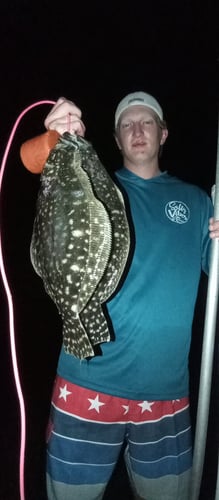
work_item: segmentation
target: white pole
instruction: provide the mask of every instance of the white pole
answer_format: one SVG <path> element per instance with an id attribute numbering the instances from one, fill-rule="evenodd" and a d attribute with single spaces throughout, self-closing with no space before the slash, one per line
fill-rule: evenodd
<path id="1" fill-rule="evenodd" d="M 209 408 L 211 388 L 212 371 L 215 340 L 218 301 L 219 283 L 219 239 L 214 239 L 212 243 L 209 274 L 206 307 L 204 327 L 203 345 L 201 367 L 197 415 L 193 461 L 191 484 L 191 495 L 189 500 L 198 500 L 199 496 L 202 477 L 205 454 L 207 430 L 208 426 Z M 219 129 L 218 131 L 217 157 L 216 174 L 216 181 L 214 195 L 214 218 L 219 220 Z"/>
<path id="2" fill-rule="evenodd" d="M 219 461 L 218 463 L 217 478 L 216 490 L 215 499 L 215 500 L 219 500 Z"/>

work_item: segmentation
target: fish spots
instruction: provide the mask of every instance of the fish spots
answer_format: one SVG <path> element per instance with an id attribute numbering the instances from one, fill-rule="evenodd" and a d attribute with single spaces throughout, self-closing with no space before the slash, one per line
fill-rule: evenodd
<path id="1" fill-rule="evenodd" d="M 111 338 L 107 320 L 103 311 L 102 305 L 115 291 L 123 274 L 129 253 L 130 237 L 123 196 L 101 163 L 91 144 L 83 138 L 66 133 L 61 137 L 49 156 L 42 172 L 40 189 L 38 195 L 31 245 L 31 261 L 36 271 L 42 279 L 46 291 L 55 303 L 62 318 L 63 343 L 65 351 L 81 359 L 94 355 L 94 346 L 102 342 L 109 342 Z"/>
<path id="2" fill-rule="evenodd" d="M 77 313 L 77 305 L 75 304 L 74 303 L 71 307 L 71 311 Z"/>
<path id="3" fill-rule="evenodd" d="M 84 233 L 83 232 L 82 230 L 78 229 L 72 231 L 72 236 L 78 238 L 78 237 L 82 237 Z"/>
<path id="4" fill-rule="evenodd" d="M 80 269 L 80 266 L 78 264 L 74 264 L 70 266 L 70 269 L 75 272 L 78 271 L 79 273 Z"/>
<path id="5" fill-rule="evenodd" d="M 84 256 L 82 255 L 78 255 L 77 260 L 78 261 L 84 261 Z"/>

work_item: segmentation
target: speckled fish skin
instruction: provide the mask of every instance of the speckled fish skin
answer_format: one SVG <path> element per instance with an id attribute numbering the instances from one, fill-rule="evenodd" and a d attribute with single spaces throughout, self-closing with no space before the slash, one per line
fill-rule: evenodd
<path id="1" fill-rule="evenodd" d="M 94 192 L 98 199 L 102 201 L 106 208 L 109 214 L 112 227 L 112 243 L 109 261 L 106 269 L 99 283 L 94 295 L 90 299 L 86 307 L 81 314 L 82 321 L 94 346 L 97 343 L 95 337 L 97 331 L 104 328 L 104 324 L 99 325 L 96 321 L 96 316 L 97 304 L 106 302 L 116 290 L 124 273 L 130 249 L 130 235 L 129 226 L 126 214 L 124 200 L 121 192 L 110 176 L 106 172 L 92 146 L 81 138 L 77 138 L 80 143 L 80 147 L 83 152 L 83 168 L 88 174 L 92 184 Z"/>
<path id="2" fill-rule="evenodd" d="M 125 268 L 129 251 L 129 229 L 122 195 L 99 160 L 91 144 L 79 137 L 65 133 L 50 154 L 41 176 L 41 186 L 39 193 L 31 243 L 31 260 L 35 270 L 43 280 L 45 289 L 57 306 L 63 321 L 63 342 L 65 351 L 82 359 L 95 355 L 93 345 L 110 341 L 110 332 L 101 305 L 115 291 Z"/>
<path id="3" fill-rule="evenodd" d="M 80 166 L 81 160 L 78 150 L 74 154 L 61 140 L 51 153 L 45 166 L 41 178 L 41 188 L 38 195 L 36 216 L 34 224 L 31 246 L 31 261 L 36 271 L 43 280 L 46 291 L 56 304 L 63 320 L 63 340 L 67 351 L 81 358 L 94 355 L 92 345 L 80 319 L 80 313 L 93 293 L 103 273 L 108 261 L 111 245 L 111 226 L 108 214 L 104 207 L 93 195 L 91 185 L 87 175 Z"/>

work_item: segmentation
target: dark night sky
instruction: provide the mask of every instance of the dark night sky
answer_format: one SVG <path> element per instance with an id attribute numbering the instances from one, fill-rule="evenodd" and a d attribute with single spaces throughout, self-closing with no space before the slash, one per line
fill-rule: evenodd
<path id="1" fill-rule="evenodd" d="M 216 146 L 218 79 L 218 21 L 216 3 L 189 0 L 165 1 L 113 2 L 93 1 L 56 3 L 49 1 L 9 0 L 0 7 L 1 21 L 1 75 L 3 102 L 1 108 L 1 133 L 3 137 L 2 150 L 13 123 L 23 108 L 40 99 L 56 99 L 62 94 L 73 100 L 82 108 L 88 136 L 94 143 L 106 166 L 113 169 L 119 160 L 112 135 L 113 115 L 116 104 L 127 92 L 142 89 L 155 95 L 162 104 L 170 131 L 165 158 L 169 170 L 191 180 L 209 187 L 214 178 Z M 43 107 L 37 112 L 29 112 L 18 129 L 22 140 L 42 130 L 42 122 L 48 108 Z"/>
<path id="2" fill-rule="evenodd" d="M 8 0 L 0 4 L 1 78 L 0 151 L 2 157 L 14 123 L 24 108 L 41 99 L 56 100 L 61 94 L 73 100 L 82 110 L 87 129 L 87 136 L 93 143 L 106 168 L 113 169 L 120 165 L 120 157 L 113 140 L 113 118 L 116 105 L 126 93 L 136 90 L 143 90 L 152 94 L 161 102 L 169 129 L 169 136 L 162 160 L 162 166 L 170 172 L 199 185 L 209 192 L 215 178 L 218 108 L 218 54 L 219 42 L 217 1 L 157 0 L 104 2 L 95 0 L 55 2 L 44 0 Z M 3 250 L 9 280 L 15 303 L 16 334 L 19 362 L 23 387 L 27 402 L 28 422 L 34 421 L 37 407 L 43 425 L 49 399 L 49 393 L 54 374 L 59 343 L 60 321 L 55 322 L 56 310 L 43 292 L 42 284 L 32 269 L 29 258 L 29 248 L 39 177 L 29 173 L 22 165 L 19 156 L 20 145 L 27 139 L 43 132 L 43 121 L 50 107 L 44 106 L 29 112 L 20 123 L 9 154 L 3 181 L 1 197 L 1 230 Z M 5 293 L 0 288 L 0 330 L 5 333 L 1 336 L 1 350 L 4 354 L 1 364 L 2 377 L 11 372 Z M 4 384 L 3 391 L 12 407 L 12 414 L 16 413 L 14 402 L 16 398 L 11 377 L 10 385 Z M 3 500 L 16 500 L 15 496 L 8 495 Z M 37 374 L 41 361 L 41 375 Z M 46 373 L 47 384 L 42 383 Z"/>
<path id="3" fill-rule="evenodd" d="M 130 91 L 142 89 L 155 95 L 162 104 L 170 130 L 170 135 L 165 156 L 169 169 L 199 183 L 211 184 L 215 165 L 215 146 L 217 118 L 218 71 L 217 67 L 218 49 L 218 27 L 216 9 L 212 0 L 207 2 L 187 0 L 168 1 L 106 2 L 96 0 L 58 4 L 50 1 L 9 0 L 0 7 L 1 25 L 1 81 L 3 100 L 1 108 L 1 133 L 3 137 L 2 150 L 13 123 L 23 108 L 40 99 L 56 99 L 62 94 L 74 100 L 82 109 L 88 136 L 94 143 L 106 166 L 112 169 L 119 160 L 112 136 L 113 114 L 117 101 Z M 42 130 L 42 121 L 48 110 L 43 107 L 36 113 L 32 111 L 25 118 L 19 128 L 22 140 L 29 134 L 34 135 Z"/>

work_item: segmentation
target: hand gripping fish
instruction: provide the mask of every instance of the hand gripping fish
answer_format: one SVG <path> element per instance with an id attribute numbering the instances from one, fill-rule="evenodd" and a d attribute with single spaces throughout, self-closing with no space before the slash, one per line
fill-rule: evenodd
<path id="1" fill-rule="evenodd" d="M 120 191 L 101 163 L 91 143 L 80 137 L 66 133 L 61 136 L 49 155 L 41 175 L 41 184 L 38 195 L 30 249 L 31 261 L 36 272 L 42 278 L 45 289 L 56 305 L 63 320 L 63 344 L 66 352 L 82 359 L 95 355 L 94 346 L 103 342 L 109 342 L 111 337 L 107 321 L 103 311 L 102 304 L 107 301 L 117 288 L 125 270 L 130 248 L 130 232 L 123 197 Z"/>

